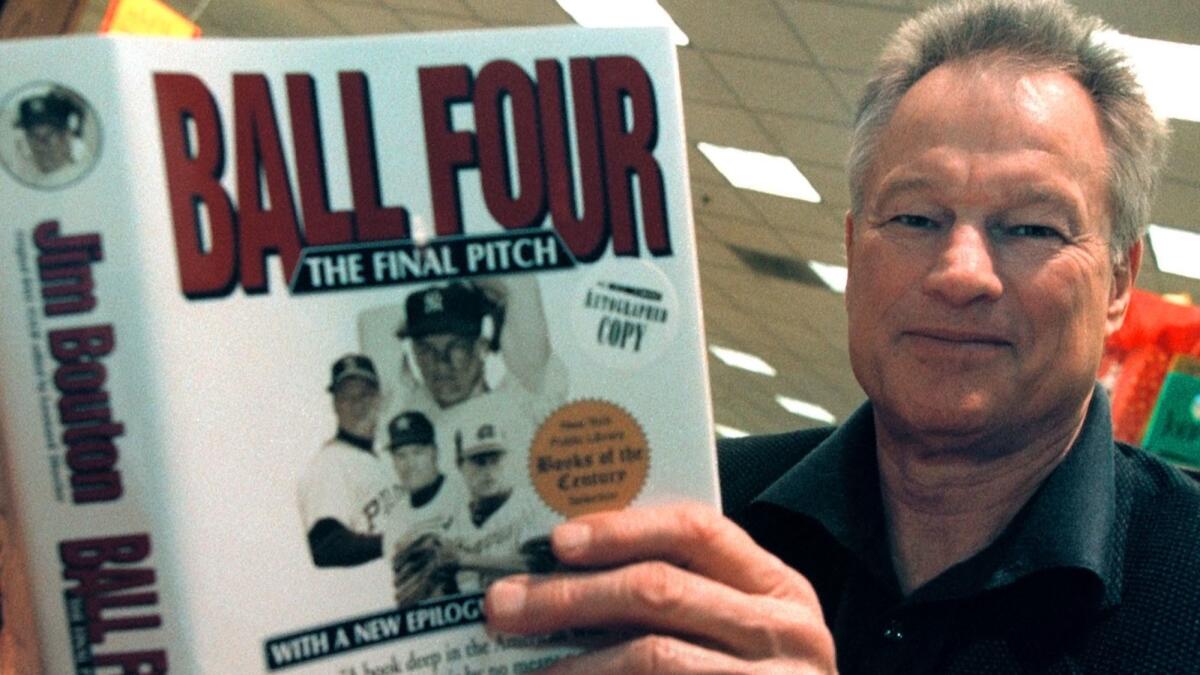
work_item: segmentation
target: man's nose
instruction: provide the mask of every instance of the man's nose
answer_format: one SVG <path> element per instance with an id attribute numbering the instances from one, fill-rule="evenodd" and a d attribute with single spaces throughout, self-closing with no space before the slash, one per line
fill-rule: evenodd
<path id="1" fill-rule="evenodd" d="M 966 305 L 977 301 L 998 299 L 1003 292 L 1003 282 L 997 273 L 995 256 L 990 244 L 986 227 L 975 223 L 956 223 L 947 230 L 932 266 L 925 277 L 923 287 L 926 293 L 952 305 Z"/>

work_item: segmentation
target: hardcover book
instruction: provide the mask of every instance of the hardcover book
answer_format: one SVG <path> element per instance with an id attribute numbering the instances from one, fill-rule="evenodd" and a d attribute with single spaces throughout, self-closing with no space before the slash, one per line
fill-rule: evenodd
<path id="1" fill-rule="evenodd" d="M 35 631 L 46 673 L 520 673 L 579 648 L 580 636 L 491 637 L 482 629 L 482 595 L 489 582 L 508 573 L 555 569 L 546 536 L 555 523 L 582 513 L 669 501 L 718 499 L 675 49 L 663 30 L 552 28 L 360 38 L 241 41 L 84 37 L 0 43 L 0 261 L 0 426 L 5 489 L 14 522 L 0 552 L 26 566 L 35 629 L 10 620 L 4 631 Z"/>

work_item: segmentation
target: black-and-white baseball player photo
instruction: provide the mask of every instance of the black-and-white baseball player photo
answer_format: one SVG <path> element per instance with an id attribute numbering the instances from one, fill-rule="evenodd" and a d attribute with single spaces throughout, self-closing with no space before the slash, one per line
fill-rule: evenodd
<path id="1" fill-rule="evenodd" d="M 387 427 L 387 450 L 405 498 L 389 516 L 384 528 L 384 551 L 386 555 L 395 556 L 397 542 L 408 540 L 413 533 L 430 532 L 444 535 L 466 494 L 461 478 L 443 470 L 432 424 L 424 414 L 414 411 L 406 411 L 393 417 Z"/>
<path id="2" fill-rule="evenodd" d="M 323 444 L 309 462 L 298 486 L 299 505 L 313 563 L 319 567 L 343 567 L 357 565 L 381 558 L 383 533 L 388 521 L 407 497 L 390 459 L 381 458 L 373 448 L 381 401 L 378 375 L 373 362 L 362 354 L 346 354 L 333 364 L 328 388 L 337 422 L 336 434 Z"/>
<path id="3" fill-rule="evenodd" d="M 386 407 L 393 414 L 407 410 L 421 412 L 433 423 L 442 457 L 454 453 L 453 430 L 468 428 L 487 416 L 505 418 L 513 448 L 525 454 L 539 422 L 565 401 L 568 387 L 567 370 L 553 351 L 537 279 L 526 274 L 510 276 L 434 285 L 411 292 L 403 302 L 369 310 L 360 315 L 359 328 L 363 350 L 381 365 L 381 381 L 391 403 Z"/>
<path id="4" fill-rule="evenodd" d="M 519 479 L 519 472 L 523 468 L 523 456 L 514 452 L 504 425 L 506 421 L 499 418 L 485 419 L 455 433 L 456 465 L 467 487 L 468 496 L 454 520 L 449 535 L 460 554 L 463 571 L 457 578 L 462 591 L 483 590 L 493 579 L 529 568 L 522 545 L 534 538 L 545 534 L 549 527 L 540 522 L 533 502 L 534 496 L 531 486 Z"/>
<path id="5" fill-rule="evenodd" d="M 466 497 L 457 504 L 448 529 L 436 532 L 428 530 L 412 533 L 398 545 L 394 561 L 396 601 L 403 606 L 448 593 L 482 591 L 494 578 L 531 569 L 531 556 L 539 552 L 527 545 L 544 537 L 546 526 L 539 522 L 532 501 L 532 490 L 515 479 L 514 453 L 511 449 L 502 423 L 486 420 L 455 432 L 455 465 L 466 487 Z"/>
<path id="6" fill-rule="evenodd" d="M 99 132 L 94 112 L 79 94 L 63 86 L 43 83 L 26 88 L 12 97 L 4 112 L 7 122 L 0 148 L 0 158 L 12 174 L 23 183 L 37 188 L 56 188 L 74 182 L 92 167 L 98 150 Z"/>
<path id="7" fill-rule="evenodd" d="M 458 482 L 452 479 L 448 480 L 440 465 L 433 425 L 425 415 L 416 411 L 406 411 L 395 416 L 388 424 L 388 449 L 399 483 L 408 496 L 406 507 L 413 513 L 439 513 L 458 503 L 462 492 Z"/>

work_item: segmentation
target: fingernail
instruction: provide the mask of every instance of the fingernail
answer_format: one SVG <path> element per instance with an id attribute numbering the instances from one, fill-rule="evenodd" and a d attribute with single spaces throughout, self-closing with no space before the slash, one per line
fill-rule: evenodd
<path id="1" fill-rule="evenodd" d="M 490 615 L 500 618 L 514 616 L 520 614 L 524 608 L 527 590 L 524 584 L 510 580 L 502 579 L 493 583 L 488 590 L 487 605 Z"/>
<path id="2" fill-rule="evenodd" d="M 556 550 L 561 554 L 571 554 L 586 548 L 591 538 L 591 526 L 579 523 L 566 523 L 556 527 L 553 533 L 553 540 Z"/>

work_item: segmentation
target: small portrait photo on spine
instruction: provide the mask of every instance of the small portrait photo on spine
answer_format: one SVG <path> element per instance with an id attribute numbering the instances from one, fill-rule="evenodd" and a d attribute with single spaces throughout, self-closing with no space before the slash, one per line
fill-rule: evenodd
<path id="1" fill-rule="evenodd" d="M 41 82 L 28 85 L 10 93 L 0 106 L 0 163 L 19 182 L 36 189 L 58 189 L 72 184 L 89 172 L 98 159 L 101 139 L 99 120 L 93 107 L 76 91 L 60 84 Z"/>

